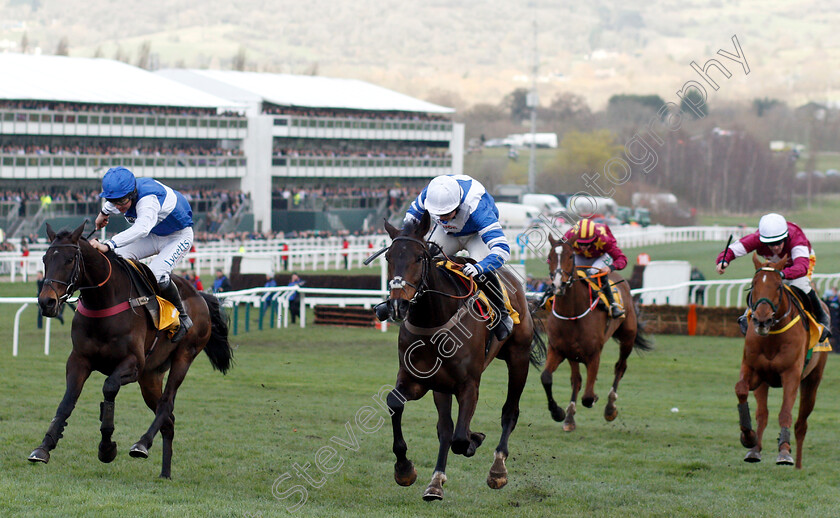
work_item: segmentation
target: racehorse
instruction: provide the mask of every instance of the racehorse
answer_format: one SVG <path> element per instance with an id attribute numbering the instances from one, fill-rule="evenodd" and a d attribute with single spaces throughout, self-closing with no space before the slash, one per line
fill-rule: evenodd
<path id="1" fill-rule="evenodd" d="M 576 427 L 575 418 L 577 397 L 582 383 L 579 364 L 583 363 L 587 370 L 586 386 L 581 400 L 584 407 L 591 408 L 598 399 L 594 389 L 604 344 L 611 336 L 620 343 L 619 357 L 614 370 L 614 378 L 604 413 L 605 419 L 612 422 L 618 414 L 616 405 L 618 385 L 626 370 L 628 358 L 633 349 L 650 350 L 652 346 L 645 337 L 634 307 L 628 285 L 619 274 L 612 273 L 607 276 L 604 289 L 609 289 L 609 284 L 616 284 L 625 306 L 625 317 L 621 319 L 611 319 L 605 311 L 595 310 L 598 303 L 598 296 L 578 274 L 578 270 L 589 267 L 575 267 L 573 250 L 570 244 L 563 240 L 556 240 L 549 234 L 551 247 L 548 257 L 549 271 L 555 287 L 553 303 L 547 324 L 549 343 L 547 357 L 541 380 L 548 399 L 548 408 L 553 419 L 557 422 L 564 421 L 564 431 L 573 431 Z M 571 370 L 572 397 L 566 411 L 557 405 L 552 394 L 552 374 L 564 359 L 568 359 Z"/>
<path id="2" fill-rule="evenodd" d="M 386 228 L 392 239 L 387 255 L 390 295 L 388 303 L 391 317 L 401 323 L 399 338 L 399 368 L 395 389 L 388 394 L 387 403 L 391 414 L 394 438 L 393 451 L 396 456 L 394 478 L 400 486 L 411 486 L 417 478 L 417 470 L 406 456 L 407 446 L 402 433 L 401 422 L 405 402 L 419 399 L 432 389 L 439 418 L 437 428 L 440 447 L 433 477 L 422 498 L 428 501 L 442 499 L 448 451 L 471 458 L 486 436 L 471 430 L 470 425 L 478 399 L 481 376 L 494 357 L 502 358 L 508 366 L 508 390 L 501 417 L 502 431 L 487 480 L 488 486 L 496 490 L 507 484 L 508 438 L 516 425 L 519 414 L 519 400 L 527 379 L 529 359 L 536 366 L 544 349 L 529 312 L 523 285 L 510 271 L 499 271 L 520 320 L 504 343 L 500 343 L 488 327 L 486 317 L 475 308 L 476 285 L 470 278 L 460 278 L 437 266 L 433 244 L 423 240 L 431 225 L 427 212 L 418 224 L 409 223 L 401 231 L 386 222 Z M 459 405 L 457 424 L 453 424 L 451 414 L 453 394 Z M 484 348 L 492 338 L 489 349 Z"/>
<path id="3" fill-rule="evenodd" d="M 782 387 L 783 393 L 779 419 L 780 431 L 776 464 L 783 465 L 795 464 L 791 455 L 790 432 L 792 412 L 797 392 L 801 387 L 799 412 L 795 427 L 797 449 L 795 467 L 801 470 L 804 439 L 807 431 L 807 419 L 814 408 L 817 390 L 822 378 L 827 358 L 827 352 L 812 352 L 808 360 L 809 333 L 805 323 L 807 316 L 793 294 L 784 287 L 781 272 L 787 261 L 787 256 L 774 263 L 762 263 L 754 253 L 753 260 L 756 269 L 748 299 L 752 323 L 746 335 L 739 380 L 734 387 L 737 396 L 742 445 L 750 449 L 744 458 L 745 462 L 761 462 L 762 437 L 768 420 L 767 398 L 770 387 Z M 757 405 L 756 415 L 757 432 L 752 429 L 748 400 L 749 391 L 753 391 Z"/>
<path id="4" fill-rule="evenodd" d="M 165 333 L 157 331 L 145 309 L 133 307 L 133 296 L 138 294 L 126 270 L 131 267 L 112 253 L 104 254 L 95 249 L 81 236 L 87 221 L 73 231 L 62 230 L 57 235 L 48 223 L 46 229 L 50 244 L 44 256 L 45 280 L 37 300 L 44 316 L 55 317 L 74 290 L 81 290 L 71 329 L 72 349 L 66 365 L 66 392 L 40 446 L 31 453 L 27 460 L 46 463 L 60 438 L 85 382 L 93 370 L 107 375 L 103 388 L 104 401 L 100 404 L 101 438 L 98 453 L 99 460 L 107 464 L 116 458 L 117 446 L 113 440 L 115 398 L 122 385 L 137 381 L 146 404 L 156 414 L 150 428 L 129 451 L 131 457 L 146 458 L 158 431 L 163 437 L 161 478 L 170 478 L 174 419 L 173 409 L 176 393 L 195 357 L 205 349 L 213 367 L 225 374 L 231 365 L 232 354 L 228 339 L 228 325 L 218 300 L 211 295 L 197 292 L 193 286 L 179 277 L 173 276 L 194 325 L 178 343 L 171 343 Z M 163 391 L 163 376 L 170 371 Z"/>

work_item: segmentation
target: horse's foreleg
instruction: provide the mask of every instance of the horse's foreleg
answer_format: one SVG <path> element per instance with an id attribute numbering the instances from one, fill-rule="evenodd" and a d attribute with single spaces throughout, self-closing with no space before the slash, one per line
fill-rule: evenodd
<path id="1" fill-rule="evenodd" d="M 545 367 L 541 375 L 541 382 L 546 393 L 548 404 L 548 408 L 553 420 L 557 422 L 562 422 L 565 418 L 565 413 L 563 409 L 559 407 L 553 397 L 552 388 L 552 375 L 564 358 L 551 347 L 548 348 Z"/>
<path id="2" fill-rule="evenodd" d="M 451 448 L 454 453 L 468 457 L 474 455 L 476 448 L 480 445 L 484 438 L 483 434 L 475 433 L 471 433 L 469 427 L 476 408 L 479 393 L 477 380 L 472 380 L 463 385 L 461 389 L 456 395 L 459 407 L 458 417 Z"/>
<path id="3" fill-rule="evenodd" d="M 499 489 L 505 486 L 509 480 L 505 462 L 509 454 L 508 445 L 508 440 L 518 421 L 520 411 L 519 403 L 527 378 L 529 363 L 527 355 L 523 352 L 522 354 L 512 354 L 507 362 L 508 370 L 508 390 L 506 400 L 503 406 L 501 417 L 502 433 L 494 454 L 494 460 L 487 479 L 487 483 L 490 488 Z M 527 347 L 519 351 L 528 351 Z"/>
<path id="4" fill-rule="evenodd" d="M 113 461 L 117 453 L 117 444 L 111 440 L 114 429 L 114 415 L 115 399 L 121 386 L 137 380 L 138 372 L 137 359 L 133 356 L 128 356 L 119 364 L 105 381 L 103 385 L 103 392 L 104 400 L 100 405 L 100 423 L 101 441 L 98 448 L 98 457 L 101 462 L 106 463 Z"/>
<path id="5" fill-rule="evenodd" d="M 424 492 L 423 499 L 427 501 L 438 500 L 443 499 L 443 490 L 442 486 L 446 481 L 446 475 L 445 475 L 447 460 L 453 434 L 454 424 L 451 416 L 452 396 L 449 394 L 434 392 L 434 399 L 438 414 L 437 432 L 440 446 L 434 473 L 431 482 Z"/>
<path id="6" fill-rule="evenodd" d="M 757 443 L 756 434 L 752 427 L 748 398 L 750 389 L 749 380 L 752 375 L 751 369 L 745 365 L 742 364 L 739 381 L 735 384 L 735 391 L 738 401 L 739 423 L 741 431 L 740 441 L 745 448 L 751 448 L 755 447 Z"/>
<path id="7" fill-rule="evenodd" d="M 779 414 L 780 435 L 778 441 L 778 449 L 779 453 L 776 463 L 780 465 L 793 465 L 794 461 L 791 455 L 790 430 L 793 422 L 792 411 L 800 384 L 800 369 L 791 369 L 781 374 L 783 392 L 781 408 Z"/>
<path id="8" fill-rule="evenodd" d="M 177 351 L 172 363 L 164 391 L 157 404 L 155 417 L 147 432 L 130 448 L 129 455 L 136 458 L 147 458 L 149 450 L 158 431 L 165 427 L 167 431 L 163 436 L 164 441 L 162 459 L 161 478 L 171 478 L 172 441 L 174 437 L 174 402 L 177 391 L 184 379 L 194 357 L 190 352 L 182 349 Z"/>
<path id="9" fill-rule="evenodd" d="M 821 381 L 826 360 L 826 353 L 819 353 L 823 356 L 817 360 L 821 363 L 800 383 L 800 402 L 798 418 L 795 424 L 795 434 L 797 446 L 795 466 L 798 470 L 802 468 L 803 445 L 808 426 L 807 420 L 814 407 L 816 398 L 817 390 Z"/>
<path id="10" fill-rule="evenodd" d="M 586 365 L 587 377 L 585 389 L 581 401 L 585 407 L 590 408 L 598 401 L 598 397 L 595 393 L 594 388 L 597 377 L 600 364 L 600 354 L 596 354 Z"/>
<path id="11" fill-rule="evenodd" d="M 28 460 L 32 462 L 39 462 L 48 463 L 50 456 L 49 452 L 56 447 L 58 441 L 62 436 L 67 420 L 71 414 L 80 395 L 83 386 L 91 372 L 91 366 L 87 360 L 72 352 L 66 364 L 66 390 L 61 402 L 40 446 L 30 453 Z"/>
<path id="12" fill-rule="evenodd" d="M 393 439 L 393 451 L 397 459 L 395 463 L 394 472 L 395 481 L 402 486 L 410 486 L 416 481 L 417 473 L 412 462 L 407 457 L 407 446 L 402 433 L 401 421 L 406 401 L 418 399 L 425 394 L 426 389 L 418 384 L 411 382 L 401 382 L 398 377 L 396 388 L 389 392 L 386 401 L 392 419 Z"/>
<path id="13" fill-rule="evenodd" d="M 564 431 L 569 432 L 575 430 L 576 426 L 574 417 L 576 412 L 576 402 L 582 383 L 582 379 L 580 371 L 579 362 L 569 360 L 571 375 L 571 381 L 572 393 L 570 402 L 566 410 L 566 416 L 564 422 Z"/>

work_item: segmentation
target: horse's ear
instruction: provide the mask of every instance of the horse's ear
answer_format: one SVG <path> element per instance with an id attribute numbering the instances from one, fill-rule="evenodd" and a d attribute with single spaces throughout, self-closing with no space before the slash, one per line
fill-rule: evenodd
<path id="1" fill-rule="evenodd" d="M 386 220 L 385 221 L 385 228 L 391 239 L 395 238 L 399 233 L 400 231 Z"/>
<path id="2" fill-rule="evenodd" d="M 430 215 L 428 211 L 424 211 L 424 213 L 421 219 L 417 229 L 417 236 L 422 239 L 428 232 L 431 226 L 431 219 Z"/>
<path id="3" fill-rule="evenodd" d="M 754 252 L 752 257 L 754 265 L 756 270 L 760 269 L 763 265 L 762 260 L 761 262 L 758 258 L 757 253 Z"/>
<path id="4" fill-rule="evenodd" d="M 84 231 L 85 227 L 89 220 L 85 220 L 82 224 L 73 231 L 71 235 L 71 239 L 74 243 L 77 242 Z"/>
<path id="5" fill-rule="evenodd" d="M 45 223 L 46 227 L 46 232 L 49 242 L 55 241 L 54 240 L 56 235 L 52 228 L 48 222 Z"/>
<path id="6" fill-rule="evenodd" d="M 788 256 L 787 254 L 781 258 L 778 262 L 772 264 L 771 266 L 775 269 L 780 271 L 783 270 L 786 265 L 788 261 Z"/>
<path id="7" fill-rule="evenodd" d="M 556 247 L 558 243 L 558 240 L 555 240 L 551 232 L 548 232 L 548 240 L 552 248 Z"/>

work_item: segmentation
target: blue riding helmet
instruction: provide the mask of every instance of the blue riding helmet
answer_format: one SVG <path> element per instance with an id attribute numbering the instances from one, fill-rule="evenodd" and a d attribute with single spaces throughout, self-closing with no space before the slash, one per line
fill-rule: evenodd
<path id="1" fill-rule="evenodd" d="M 124 167 L 113 167 L 108 170 L 104 176 L 102 182 L 102 191 L 98 197 L 112 200 L 122 198 L 134 192 L 136 188 L 136 180 L 134 175 L 131 171 Z"/>

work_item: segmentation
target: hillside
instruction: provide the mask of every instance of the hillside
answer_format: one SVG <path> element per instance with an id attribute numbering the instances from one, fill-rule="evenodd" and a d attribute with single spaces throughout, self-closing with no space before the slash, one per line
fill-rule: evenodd
<path id="1" fill-rule="evenodd" d="M 209 0 L 199 3 L 186 0 L 0 0 L 0 47 L 19 47 L 25 32 L 29 47 L 53 54 L 62 38 L 66 38 L 71 56 L 121 56 L 136 64 L 142 43 L 150 41 L 153 60 L 160 68 L 177 66 L 228 68 L 240 48 L 244 48 L 248 69 L 361 78 L 423 98 L 454 94 L 467 105 L 483 102 L 495 103 L 515 88 L 529 86 L 533 59 L 533 20 L 537 15 L 541 101 L 546 105 L 557 92 L 570 91 L 584 95 L 597 109 L 614 93 L 655 93 L 670 101 L 685 81 L 698 78 L 688 65 L 693 60 L 703 65 L 720 48 L 733 52 L 731 37 L 737 35 L 752 71 L 746 78 L 737 64 L 724 60 L 733 74 L 714 95 L 720 98 L 745 99 L 768 96 L 797 103 L 806 99 L 825 100 L 840 58 L 835 27 L 840 20 L 839 2 L 759 0 L 722 1 L 630 0 L 620 4 L 598 0 L 587 3 L 537 3 L 536 10 L 524 2 L 483 1 L 406 3 L 393 0 L 342 2 L 318 0 L 307 2 L 244 0 L 234 2 Z"/>

